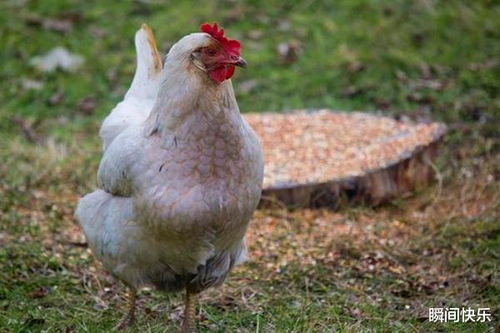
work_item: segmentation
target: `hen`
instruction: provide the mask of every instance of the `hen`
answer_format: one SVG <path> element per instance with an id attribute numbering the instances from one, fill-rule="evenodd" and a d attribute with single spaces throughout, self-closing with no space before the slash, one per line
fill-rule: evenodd
<path id="1" fill-rule="evenodd" d="M 98 171 L 98 189 L 82 198 L 77 206 L 76 215 L 94 254 L 114 276 L 123 281 L 130 289 L 130 309 L 118 327 L 125 327 L 133 323 L 136 293 L 140 287 L 151 286 L 167 292 L 186 290 L 185 313 L 182 329 L 185 333 L 194 331 L 194 301 L 198 293 L 207 288 L 221 284 L 234 265 L 242 261 L 245 255 L 244 237 L 250 218 L 260 199 L 263 174 L 263 158 L 260 144 L 255 134 L 240 114 L 230 79 L 237 65 L 243 67 L 247 64 L 240 56 L 240 42 L 224 37 L 224 31 L 216 25 L 203 24 L 200 32 L 186 35 L 171 48 L 162 67 L 151 31 L 144 25 L 136 35 L 138 66 L 132 85 L 124 99 L 104 121 L 101 131 L 105 149 Z"/>

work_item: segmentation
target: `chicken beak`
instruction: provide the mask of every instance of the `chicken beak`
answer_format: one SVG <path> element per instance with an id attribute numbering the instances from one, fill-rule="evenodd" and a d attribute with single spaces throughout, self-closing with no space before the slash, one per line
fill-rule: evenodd
<path id="1" fill-rule="evenodd" d="M 238 58 L 234 63 L 234 65 L 240 67 L 245 68 L 247 67 L 247 63 L 242 57 L 238 57 Z"/>

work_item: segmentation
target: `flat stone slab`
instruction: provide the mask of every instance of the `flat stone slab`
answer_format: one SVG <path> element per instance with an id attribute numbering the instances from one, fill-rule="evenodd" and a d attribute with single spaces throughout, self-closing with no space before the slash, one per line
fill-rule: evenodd
<path id="1" fill-rule="evenodd" d="M 288 113 L 270 113 L 246 114 L 245 118 L 260 137 L 264 150 L 265 158 L 264 199 L 279 200 L 285 204 L 298 207 L 324 205 L 336 205 L 342 197 L 373 203 L 378 203 L 427 184 L 431 180 L 433 171 L 431 163 L 435 156 L 436 146 L 446 131 L 446 125 L 439 123 L 413 123 L 398 121 L 391 118 L 367 113 L 353 112 L 347 113 L 324 110 L 308 111 L 300 110 Z"/>

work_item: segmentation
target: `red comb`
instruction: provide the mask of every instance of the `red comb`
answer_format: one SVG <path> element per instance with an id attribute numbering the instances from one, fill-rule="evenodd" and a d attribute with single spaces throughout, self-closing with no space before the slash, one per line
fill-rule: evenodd
<path id="1" fill-rule="evenodd" d="M 224 35 L 224 29 L 219 29 L 218 25 L 219 24 L 215 23 L 211 26 L 209 23 L 205 23 L 200 26 L 200 31 L 206 33 L 210 34 L 214 39 L 218 40 L 227 51 L 232 54 L 239 56 L 240 54 L 241 43 L 239 41 L 226 38 Z"/>

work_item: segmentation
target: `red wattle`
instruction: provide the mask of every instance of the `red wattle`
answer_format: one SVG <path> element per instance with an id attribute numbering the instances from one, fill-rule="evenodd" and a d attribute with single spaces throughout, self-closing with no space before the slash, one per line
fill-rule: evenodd
<path id="1" fill-rule="evenodd" d="M 230 79 L 233 75 L 235 71 L 235 66 L 232 65 L 227 68 L 226 79 Z"/>
<path id="2" fill-rule="evenodd" d="M 226 66 L 222 66 L 217 68 L 213 70 L 209 73 L 210 77 L 215 81 L 219 83 L 223 82 L 225 80 L 230 79 L 233 75 L 235 70 L 235 66 L 231 65 L 227 66 L 226 64 Z"/>

